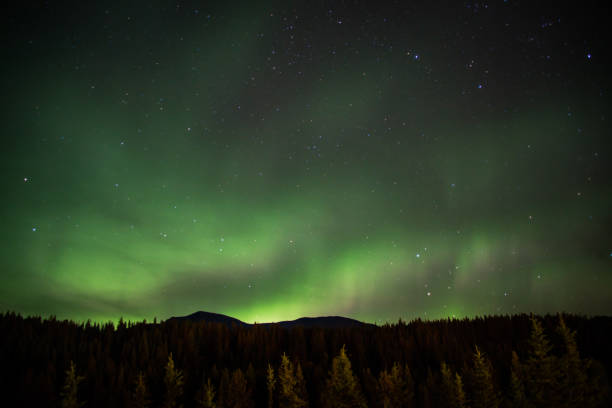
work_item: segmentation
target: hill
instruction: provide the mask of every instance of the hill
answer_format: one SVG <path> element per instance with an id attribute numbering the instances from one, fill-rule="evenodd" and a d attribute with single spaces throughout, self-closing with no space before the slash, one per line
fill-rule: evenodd
<path id="1" fill-rule="evenodd" d="M 269 326 L 276 325 L 285 328 L 293 328 L 297 327 L 312 328 L 328 328 L 332 329 L 339 328 L 346 328 L 374 326 L 357 320 L 339 316 L 323 316 L 321 317 L 304 317 L 294 320 L 276 322 L 260 323 L 255 324 L 258 326 Z M 220 323 L 230 326 L 235 325 L 242 327 L 250 327 L 254 325 L 242 321 L 233 317 L 221 314 L 202 311 L 198 311 L 189 315 L 169 318 L 168 321 L 188 321 L 197 322 Z"/>

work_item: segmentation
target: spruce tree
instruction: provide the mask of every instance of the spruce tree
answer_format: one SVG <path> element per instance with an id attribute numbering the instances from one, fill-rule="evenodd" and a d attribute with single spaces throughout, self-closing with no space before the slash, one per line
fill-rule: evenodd
<path id="1" fill-rule="evenodd" d="M 183 375 L 181 371 L 175 368 L 175 366 L 171 352 L 168 357 L 168 360 L 165 371 L 164 383 L 166 388 L 166 394 L 164 404 L 164 408 L 180 408 L 183 406 L 180 402 L 183 392 Z"/>
<path id="2" fill-rule="evenodd" d="M 76 367 L 73 361 L 71 359 L 69 368 L 66 372 L 66 377 L 65 382 L 63 387 L 61 406 L 63 408 L 79 408 L 83 406 L 85 402 L 78 402 L 78 386 L 80 382 L 84 380 L 84 376 L 78 376 L 76 373 Z"/>
<path id="3" fill-rule="evenodd" d="M 556 408 L 559 404 L 557 391 L 558 387 L 555 368 L 556 362 L 555 358 L 550 354 L 552 347 L 545 335 L 542 326 L 535 316 L 531 316 L 532 330 L 530 336 L 529 343 L 530 353 L 525 365 L 525 391 L 528 401 L 535 406 L 539 408 L 554 407 Z"/>
<path id="4" fill-rule="evenodd" d="M 215 394 L 214 387 L 212 386 L 210 378 L 208 378 L 207 382 L 202 388 L 201 393 L 201 397 L 196 400 L 198 407 L 203 408 L 216 408 L 216 405 L 214 401 Z"/>
<path id="5" fill-rule="evenodd" d="M 559 314 L 559 325 L 557 329 L 563 340 L 565 351 L 559 361 L 560 370 L 559 383 L 559 390 L 563 407 L 573 408 L 585 406 L 591 406 L 594 401 L 588 401 L 590 395 L 589 388 L 589 381 L 587 373 L 590 365 L 590 361 L 581 360 L 575 339 L 575 332 L 572 332 L 566 325 L 562 316 Z"/>
<path id="6" fill-rule="evenodd" d="M 393 397 L 393 386 L 390 374 L 385 370 L 380 372 L 377 382 L 377 391 L 379 403 L 381 404 L 382 408 L 389 408 L 394 406 L 392 401 Z"/>
<path id="7" fill-rule="evenodd" d="M 298 398 L 304 402 L 304 407 L 308 407 L 308 394 L 305 380 L 303 374 L 302 368 L 300 363 L 298 362 L 295 369 L 296 381 L 296 393 L 298 396 Z"/>
<path id="8" fill-rule="evenodd" d="M 453 374 L 452 372 L 445 362 L 442 362 L 441 367 L 441 380 L 440 405 L 445 408 L 466 408 L 467 406 L 466 398 L 462 378 L 458 373 Z"/>
<path id="9" fill-rule="evenodd" d="M 274 399 L 276 383 L 276 379 L 275 377 L 274 370 L 270 364 L 268 364 L 266 377 L 266 381 L 268 394 L 268 408 L 274 408 Z"/>
<path id="10" fill-rule="evenodd" d="M 353 374 L 350 361 L 346 354 L 344 345 L 340 350 L 340 354 L 333 359 L 332 364 L 332 368 L 327 379 L 322 403 L 325 408 L 366 408 L 367 406 L 358 381 Z"/>
<path id="11" fill-rule="evenodd" d="M 225 366 L 221 372 L 220 380 L 219 385 L 218 399 L 217 404 L 221 407 L 226 407 L 226 402 L 229 397 L 230 377 L 229 370 Z"/>
<path id="12" fill-rule="evenodd" d="M 473 380 L 472 407 L 475 408 L 497 408 L 499 405 L 499 397 L 494 387 L 491 370 L 491 363 L 476 345 L 476 350 L 474 354 Z"/>
<path id="13" fill-rule="evenodd" d="M 149 406 L 148 393 L 147 391 L 143 373 L 139 371 L 135 384 L 134 390 L 132 394 L 131 403 L 131 407 L 136 408 L 146 408 Z"/>
<path id="14" fill-rule="evenodd" d="M 224 408 L 248 408 L 252 407 L 253 403 L 251 396 L 251 391 L 248 386 L 247 380 L 241 369 L 239 368 L 233 371 L 229 385 L 229 391 L 224 403 Z"/>
<path id="15" fill-rule="evenodd" d="M 454 408 L 456 404 L 455 403 L 455 397 L 456 393 L 455 384 L 455 379 L 450 369 L 445 362 L 441 362 L 441 382 L 440 403 L 441 407 L 446 408 Z"/>
<path id="16" fill-rule="evenodd" d="M 510 396 L 510 406 L 513 408 L 527 408 L 528 406 L 525 395 L 524 382 L 524 377 L 523 368 L 516 352 L 512 351 L 511 373 Z"/>
<path id="17" fill-rule="evenodd" d="M 409 387 L 405 374 L 397 362 L 395 362 L 390 372 L 384 370 L 380 373 L 377 386 L 380 402 L 384 408 L 405 407 L 410 405 L 412 401 L 413 392 Z M 410 375 L 409 370 L 407 375 Z"/>
<path id="18" fill-rule="evenodd" d="M 284 352 L 281 357 L 281 364 L 278 371 L 279 391 L 278 402 L 279 400 L 279 408 L 297 408 L 306 406 L 306 402 L 299 397 L 298 392 L 298 384 L 293 365 Z"/>
<path id="19" fill-rule="evenodd" d="M 403 378 L 404 376 L 405 393 L 405 397 L 408 402 L 407 406 L 413 406 L 415 397 L 415 385 L 411 370 L 407 364 L 404 367 Z"/>
<path id="20" fill-rule="evenodd" d="M 467 408 L 467 404 L 462 378 L 458 373 L 455 373 L 455 384 L 454 389 L 455 393 L 454 402 L 454 408 Z"/>

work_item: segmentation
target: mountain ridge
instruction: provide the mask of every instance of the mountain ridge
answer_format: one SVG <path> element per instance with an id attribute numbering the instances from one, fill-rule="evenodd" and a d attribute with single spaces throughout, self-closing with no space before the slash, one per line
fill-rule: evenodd
<path id="1" fill-rule="evenodd" d="M 349 318 L 340 316 L 329 316 L 303 317 L 293 320 L 288 320 L 276 322 L 256 323 L 253 324 L 247 323 L 233 317 L 222 314 L 202 311 L 198 311 L 191 314 L 183 316 L 173 316 L 165 321 L 177 321 L 181 322 L 185 321 L 215 323 L 221 323 L 231 327 L 233 324 L 240 327 L 265 326 L 272 326 L 276 325 L 280 327 L 287 328 L 301 327 L 308 328 L 339 328 L 362 327 L 373 326 L 372 324 Z"/>

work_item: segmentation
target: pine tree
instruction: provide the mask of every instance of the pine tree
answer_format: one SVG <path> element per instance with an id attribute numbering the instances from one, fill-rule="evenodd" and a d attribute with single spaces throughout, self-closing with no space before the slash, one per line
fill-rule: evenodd
<path id="1" fill-rule="evenodd" d="M 148 395 L 145 382 L 143 373 L 139 371 L 136 381 L 134 390 L 132 394 L 131 403 L 131 407 L 136 408 L 147 408 L 149 405 Z"/>
<path id="2" fill-rule="evenodd" d="M 404 372 L 403 372 L 405 391 L 405 397 L 408 402 L 407 405 L 409 406 L 413 406 L 415 397 L 415 385 L 411 370 L 407 364 L 404 367 Z"/>
<path id="3" fill-rule="evenodd" d="M 539 321 L 533 316 L 531 316 L 532 328 L 529 341 L 530 354 L 525 365 L 525 390 L 526 396 L 529 402 L 538 408 L 555 407 L 559 405 L 557 390 L 558 387 L 555 368 L 556 362 L 554 357 L 550 354 L 552 347 L 545 335 L 542 327 Z"/>
<path id="4" fill-rule="evenodd" d="M 85 402 L 79 402 L 77 394 L 78 394 L 78 386 L 80 382 L 84 380 L 84 376 L 78 376 L 76 373 L 76 367 L 73 361 L 70 361 L 70 368 L 66 372 L 66 377 L 62 393 L 61 394 L 62 398 L 61 405 L 62 408 L 79 408 L 83 406 Z"/>
<path id="5" fill-rule="evenodd" d="M 217 405 L 221 407 L 226 407 L 226 402 L 229 397 L 230 377 L 229 370 L 225 366 L 221 372 L 219 386 L 218 398 Z"/>
<path id="6" fill-rule="evenodd" d="M 566 325 L 562 316 L 559 314 L 559 325 L 557 329 L 563 340 L 565 351 L 559 362 L 560 367 L 559 390 L 563 407 L 573 408 L 587 406 L 592 406 L 595 401 L 589 401 L 590 392 L 589 381 L 587 373 L 591 362 L 588 360 L 584 361 L 580 357 L 575 338 L 575 332 L 572 332 Z"/>
<path id="7" fill-rule="evenodd" d="M 390 374 L 386 370 L 382 370 L 379 374 L 376 387 L 379 401 L 383 408 L 389 408 L 395 406 L 392 401 L 393 399 L 393 386 Z"/>
<path id="8" fill-rule="evenodd" d="M 511 381 L 510 398 L 511 408 L 524 408 L 528 407 L 525 395 L 524 382 L 524 377 L 523 368 L 517 354 L 514 350 L 512 353 Z"/>
<path id="9" fill-rule="evenodd" d="M 420 406 L 425 407 L 431 407 L 436 406 L 436 398 L 439 394 L 439 388 L 437 385 L 436 378 L 435 378 L 430 366 L 427 366 L 427 374 L 425 378 L 425 382 L 421 382 L 418 386 L 418 398 L 421 402 Z"/>
<path id="10" fill-rule="evenodd" d="M 462 378 L 458 373 L 455 373 L 455 384 L 454 388 L 455 392 L 454 404 L 455 408 L 467 408 L 467 404 Z"/>
<path id="11" fill-rule="evenodd" d="M 408 383 L 406 374 L 402 369 L 398 362 L 395 362 L 390 372 L 384 370 L 380 372 L 377 388 L 380 400 L 384 408 L 401 407 L 409 406 L 411 404 L 413 396 L 413 390 L 408 387 L 413 385 Z M 407 367 L 406 370 L 411 380 L 411 377 Z"/>
<path id="12" fill-rule="evenodd" d="M 491 371 L 491 363 L 476 345 L 476 350 L 474 356 L 473 379 L 473 387 L 472 404 L 473 408 L 497 408 L 499 405 L 499 397 L 494 387 Z"/>
<path id="13" fill-rule="evenodd" d="M 353 374 L 350 361 L 346 354 L 344 345 L 340 350 L 340 354 L 333 359 L 332 364 L 332 368 L 326 383 L 325 391 L 323 397 L 323 406 L 327 408 L 363 408 L 367 407 L 361 388 L 359 383 Z"/>
<path id="14" fill-rule="evenodd" d="M 361 375 L 363 390 L 367 403 L 372 406 L 376 406 L 380 405 L 379 401 L 378 386 L 378 381 L 376 377 L 372 373 L 370 368 L 366 368 L 361 371 Z"/>
<path id="15" fill-rule="evenodd" d="M 181 408 L 180 400 L 183 393 L 183 375 L 181 371 L 175 368 L 175 366 L 171 352 L 168 357 L 165 373 L 164 382 L 166 389 L 166 395 L 164 403 L 164 408 Z"/>
<path id="16" fill-rule="evenodd" d="M 276 379 L 275 377 L 274 370 L 270 364 L 268 364 L 267 371 L 266 380 L 268 395 L 268 408 L 274 408 L 274 395 L 276 383 Z"/>
<path id="17" fill-rule="evenodd" d="M 302 368 L 300 363 L 298 362 L 295 369 L 296 379 L 296 393 L 299 399 L 304 402 L 304 407 L 308 407 L 308 394 L 305 380 L 303 374 Z"/>
<path id="18" fill-rule="evenodd" d="M 307 403 L 298 396 L 298 384 L 293 365 L 284 352 L 281 357 L 281 364 L 278 371 L 279 391 L 278 402 L 279 400 L 279 408 L 292 408 L 305 407 Z"/>
<path id="19" fill-rule="evenodd" d="M 445 362 L 441 362 L 441 382 L 440 403 L 443 408 L 453 408 L 456 406 L 455 401 L 456 392 L 455 383 L 455 379 L 450 369 Z"/>
<path id="20" fill-rule="evenodd" d="M 445 362 L 442 362 L 441 367 L 441 374 L 442 380 L 440 396 L 440 402 L 442 407 L 451 408 L 466 408 L 467 406 L 466 398 L 462 378 L 458 373 L 453 374 L 452 372 Z"/>
<path id="21" fill-rule="evenodd" d="M 214 401 L 215 394 L 214 387 L 212 386 L 210 378 L 208 378 L 207 382 L 202 388 L 201 393 L 201 397 L 196 400 L 198 407 L 203 408 L 216 408 L 216 405 Z"/>
<path id="22" fill-rule="evenodd" d="M 246 377 L 245 376 L 240 368 L 233 371 L 229 385 L 229 390 L 224 406 L 226 408 L 250 408 L 253 404 L 251 397 L 251 391 L 248 386 Z"/>

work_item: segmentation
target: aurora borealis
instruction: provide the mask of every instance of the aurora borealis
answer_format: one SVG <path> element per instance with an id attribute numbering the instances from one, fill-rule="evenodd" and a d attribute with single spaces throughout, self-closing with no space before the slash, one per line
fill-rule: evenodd
<path id="1" fill-rule="evenodd" d="M 162 319 L 201 310 L 226 314 L 247 322 L 287 320 L 304 316 L 339 315 L 373 322 L 527 312 L 610 314 L 612 307 L 612 226 L 610 68 L 604 14 L 589 4 L 564 8 L 558 2 L 500 1 L 483 2 L 189 2 L 26 2 L 6 14 L 3 74 L 2 225 L 0 309 L 81 320 Z"/>

